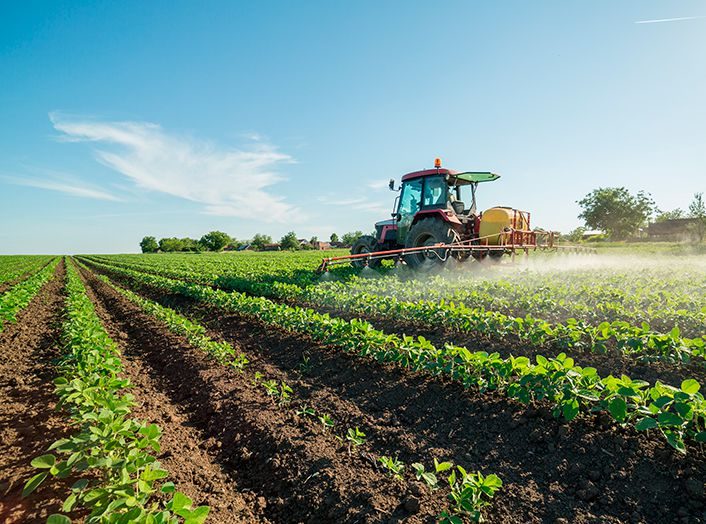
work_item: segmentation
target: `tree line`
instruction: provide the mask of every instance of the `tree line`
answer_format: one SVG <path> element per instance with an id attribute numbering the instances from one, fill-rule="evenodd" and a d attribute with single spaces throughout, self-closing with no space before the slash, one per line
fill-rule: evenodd
<path id="1" fill-rule="evenodd" d="M 663 211 L 659 209 L 649 193 L 642 191 L 632 194 L 624 187 L 617 188 L 599 188 L 593 191 L 577 202 L 582 210 L 578 217 L 584 221 L 585 227 L 578 228 L 567 235 L 570 240 L 579 240 L 587 229 L 591 229 L 603 231 L 606 237 L 612 240 L 623 240 L 635 236 L 650 222 L 662 222 L 675 219 L 692 219 L 688 225 L 691 233 L 701 242 L 706 235 L 706 204 L 703 197 L 703 193 L 695 193 L 686 212 L 680 208 L 668 211 Z"/>
<path id="2" fill-rule="evenodd" d="M 319 239 L 315 236 L 302 243 L 295 232 L 291 231 L 284 235 L 278 242 L 274 242 L 271 236 L 266 234 L 255 234 L 252 239 L 239 240 L 221 231 L 211 231 L 199 239 L 170 237 L 158 239 L 153 236 L 144 236 L 140 243 L 142 253 L 173 252 L 201 252 L 206 251 L 217 252 L 226 249 L 236 250 L 246 247 L 255 250 L 273 249 L 288 250 L 315 249 Z M 338 234 L 332 233 L 329 238 L 331 244 L 341 246 L 350 246 L 365 233 L 359 231 L 344 233 L 339 239 Z"/>

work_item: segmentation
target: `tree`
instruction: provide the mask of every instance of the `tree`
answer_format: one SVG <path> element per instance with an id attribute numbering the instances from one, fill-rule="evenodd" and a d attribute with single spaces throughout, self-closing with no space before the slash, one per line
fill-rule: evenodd
<path id="1" fill-rule="evenodd" d="M 362 231 L 357 231 L 353 232 L 350 232 L 343 235 L 342 239 L 342 243 L 347 246 L 352 246 L 358 239 L 364 235 Z"/>
<path id="2" fill-rule="evenodd" d="M 301 246 L 297 238 L 297 235 L 292 230 L 285 235 L 281 238 L 280 242 L 280 246 L 284 251 L 284 249 L 297 250 L 301 248 Z"/>
<path id="3" fill-rule="evenodd" d="M 566 239 L 567 239 L 571 242 L 578 242 L 582 240 L 583 236 L 587 228 L 579 226 L 565 235 Z"/>
<path id="4" fill-rule="evenodd" d="M 333 243 L 337 243 L 339 242 L 339 238 L 337 234 L 335 232 L 330 235 L 330 242 Z"/>
<path id="5" fill-rule="evenodd" d="M 151 236 L 145 236 L 140 243 L 140 247 L 143 253 L 154 253 L 158 251 L 159 245 L 155 237 Z"/>
<path id="6" fill-rule="evenodd" d="M 640 191 L 635 195 L 630 194 L 626 188 L 600 188 L 593 191 L 577 203 L 584 209 L 578 217 L 584 220 L 588 228 L 606 231 L 613 240 L 622 240 L 635 233 L 641 228 L 654 213 L 656 209 L 655 204 L 648 193 Z"/>
<path id="7" fill-rule="evenodd" d="M 231 237 L 227 234 L 223 232 L 219 231 L 212 231 L 202 236 L 199 242 L 204 248 L 210 251 L 221 251 L 225 247 L 232 241 Z"/>
<path id="8" fill-rule="evenodd" d="M 313 245 L 318 242 L 318 237 L 316 236 L 312 236 L 310 240 L 309 239 L 309 243 Z"/>
<path id="9" fill-rule="evenodd" d="M 181 244 L 180 251 L 193 252 L 199 252 L 204 249 L 197 240 L 187 237 L 179 239 Z"/>
<path id="10" fill-rule="evenodd" d="M 668 220 L 679 219 L 684 218 L 684 212 L 681 208 L 677 208 L 670 211 L 663 212 L 659 212 L 655 219 L 655 222 L 663 222 Z"/>
<path id="11" fill-rule="evenodd" d="M 163 252 L 175 252 L 182 251 L 183 243 L 180 239 L 173 237 L 159 239 L 159 250 Z"/>
<path id="12" fill-rule="evenodd" d="M 696 219 L 697 221 L 693 226 L 693 230 L 701 243 L 706 235 L 706 205 L 703 198 L 703 193 L 695 193 L 692 201 L 689 206 L 689 218 Z"/>
<path id="13" fill-rule="evenodd" d="M 256 234 L 253 238 L 250 243 L 254 249 L 263 249 L 266 244 L 273 244 L 272 238 L 268 235 L 260 234 Z"/>

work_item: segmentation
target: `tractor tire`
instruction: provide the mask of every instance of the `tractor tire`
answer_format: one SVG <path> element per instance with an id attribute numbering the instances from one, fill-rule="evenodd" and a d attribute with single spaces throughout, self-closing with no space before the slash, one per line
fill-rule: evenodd
<path id="1" fill-rule="evenodd" d="M 373 252 L 377 250 L 377 239 L 369 235 L 366 235 L 361 237 L 355 242 L 351 248 L 350 253 L 354 255 Z M 351 265 L 356 268 L 362 268 L 366 266 L 373 268 L 379 267 L 382 264 L 380 259 L 369 260 L 362 258 L 364 259 L 355 259 L 351 261 Z"/>
<path id="2" fill-rule="evenodd" d="M 459 235 L 449 224 L 437 218 L 423 218 L 411 228 L 407 236 L 405 248 L 428 246 L 440 243 L 447 244 L 459 241 Z M 421 251 L 405 255 L 405 262 L 410 268 L 420 271 L 430 271 L 436 268 L 440 268 L 451 258 L 452 254 L 443 248 L 442 250 L 430 250 L 427 252 Z"/>

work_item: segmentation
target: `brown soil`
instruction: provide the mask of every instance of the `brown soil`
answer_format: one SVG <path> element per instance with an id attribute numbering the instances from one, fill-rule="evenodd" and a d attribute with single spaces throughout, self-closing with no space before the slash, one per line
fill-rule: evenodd
<path id="1" fill-rule="evenodd" d="M 296 335 L 265 326 L 256 320 L 193 304 L 184 298 L 141 289 L 142 293 L 166 305 L 172 305 L 206 322 L 212 333 L 240 346 L 253 361 L 253 366 L 261 366 L 292 381 L 298 396 L 318 406 L 331 406 L 332 413 L 346 425 L 359 425 L 369 436 L 372 450 L 396 449 L 401 460 L 430 462 L 432 457 L 454 461 L 471 470 L 497 473 L 506 484 L 487 513 L 493 522 L 646 522 L 705 522 L 703 484 L 706 474 L 703 453 L 693 448 L 687 457 L 680 456 L 656 435 L 648 436 L 613 425 L 605 416 L 584 416 L 564 426 L 544 408 L 522 406 L 494 394 L 483 396 L 474 394 L 453 383 L 361 359 L 312 342 L 306 335 Z M 297 378 L 305 354 L 310 363 L 302 377 Z"/>
<path id="2" fill-rule="evenodd" d="M 8 325 L 0 335 L 0 429 L 0 469 L 2 476 L 0 483 L 0 522 L 44 522 L 51 513 L 60 511 L 63 499 L 68 495 L 71 482 L 55 482 L 47 481 L 25 500 L 20 496 L 26 481 L 38 471 L 29 464 L 32 459 L 45 453 L 50 444 L 66 435 L 68 429 L 65 418 L 55 410 L 56 398 L 53 392 L 52 380 L 56 375 L 51 362 L 58 356 L 61 318 L 63 307 L 63 286 L 65 269 L 62 261 L 53 279 L 44 286 L 24 311 L 20 313 L 16 323 Z"/>
<path id="3" fill-rule="evenodd" d="M 261 385 L 254 384 L 252 373 L 241 374 L 209 360 L 202 351 L 191 347 L 181 338 L 168 331 L 163 324 L 146 315 L 136 306 L 97 279 L 85 274 L 101 307 L 99 312 L 111 335 L 123 341 L 125 356 L 138 361 L 172 410 L 182 413 L 187 423 L 199 432 L 196 445 L 208 451 L 211 459 L 221 465 L 231 485 L 228 497 L 237 491 L 248 494 L 247 503 L 257 512 L 259 521 L 266 519 L 276 522 L 429 522 L 443 507 L 437 497 L 430 493 L 419 493 L 413 502 L 407 502 L 413 496 L 406 487 L 370 465 L 370 458 L 361 453 L 351 453 L 329 432 L 324 432 L 318 422 L 309 418 L 298 418 L 292 406 L 277 406 Z M 196 485 L 196 492 L 202 494 L 198 502 L 212 504 L 224 495 L 213 496 Z M 179 430 L 166 422 L 163 427 L 164 434 Z M 199 458 L 184 451 L 186 460 L 198 464 Z M 181 471 L 174 480 L 181 490 Z M 181 465 L 167 469 L 177 472 Z M 156 417 L 155 422 L 162 425 L 163 421 Z"/>

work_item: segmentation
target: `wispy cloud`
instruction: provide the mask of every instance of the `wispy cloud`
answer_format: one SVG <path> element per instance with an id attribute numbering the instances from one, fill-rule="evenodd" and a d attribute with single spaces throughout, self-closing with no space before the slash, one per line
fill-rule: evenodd
<path id="1" fill-rule="evenodd" d="M 57 179 L 57 180 L 22 177 L 1 177 L 5 180 L 13 184 L 18 185 L 32 187 L 59 192 L 77 197 L 111 201 L 121 201 L 121 199 L 103 190 L 88 186 L 78 181 L 66 180 Z"/>
<path id="2" fill-rule="evenodd" d="M 681 21 L 692 20 L 697 19 L 704 18 L 704 16 L 690 16 L 688 17 L 665 18 L 663 19 L 652 19 L 635 21 L 634 24 L 644 24 L 663 23 Z"/>
<path id="3" fill-rule="evenodd" d="M 66 116 L 51 112 L 50 117 L 55 129 L 63 133 L 58 140 L 70 142 L 91 142 L 102 145 L 95 148 L 96 160 L 129 178 L 139 189 L 155 191 L 203 204 L 207 214 L 254 219 L 267 222 L 293 222 L 303 218 L 300 210 L 285 202 L 283 198 L 265 190 L 283 180 L 274 170 L 278 165 L 294 162 L 290 156 L 279 152 L 275 147 L 260 141 L 248 150 L 238 150 L 219 147 L 211 143 L 167 133 L 158 125 L 146 122 L 108 122 Z"/>

